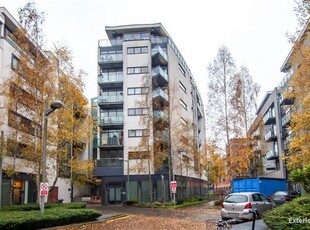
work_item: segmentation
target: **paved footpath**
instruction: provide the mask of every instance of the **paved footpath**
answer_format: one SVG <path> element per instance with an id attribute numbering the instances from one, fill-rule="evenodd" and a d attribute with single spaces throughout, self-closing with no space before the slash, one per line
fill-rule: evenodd
<path id="1" fill-rule="evenodd" d="M 216 229 L 216 223 L 220 218 L 220 212 L 219 208 L 212 208 L 207 203 L 181 208 L 172 209 L 166 208 L 146 208 L 117 205 L 89 205 L 86 207 L 100 211 L 103 215 L 98 221 L 87 223 L 59 227 L 54 229 L 64 229 L 69 230 L 73 229 L 94 230 L 104 229 L 111 230 L 115 229 L 120 230 L 167 230 L 196 230 L 194 229 L 209 230 Z M 239 225 L 235 225 L 233 229 L 238 230 L 251 230 L 251 222 L 247 222 Z M 256 224 L 255 230 L 265 230 L 268 228 L 259 228 L 259 224 Z"/>

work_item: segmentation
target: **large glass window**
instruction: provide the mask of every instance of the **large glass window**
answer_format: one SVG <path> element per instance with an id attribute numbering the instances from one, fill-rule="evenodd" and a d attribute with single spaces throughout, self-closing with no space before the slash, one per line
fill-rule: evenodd
<path id="1" fill-rule="evenodd" d="M 100 117 L 100 122 L 104 124 L 124 123 L 123 122 L 123 109 L 108 109 L 104 110 L 101 110 Z"/>
<path id="2" fill-rule="evenodd" d="M 118 82 L 123 81 L 123 71 L 120 69 L 110 69 L 106 70 L 101 70 L 101 74 L 103 82 Z"/>
<path id="3" fill-rule="evenodd" d="M 123 143 L 123 131 L 121 130 L 103 130 L 105 131 L 101 132 L 101 145 L 122 145 Z"/>
<path id="4" fill-rule="evenodd" d="M 111 102 L 109 103 L 118 102 L 122 102 L 123 100 L 123 92 L 121 91 L 103 91 L 105 92 L 101 92 L 101 96 L 99 98 L 99 102 Z"/>

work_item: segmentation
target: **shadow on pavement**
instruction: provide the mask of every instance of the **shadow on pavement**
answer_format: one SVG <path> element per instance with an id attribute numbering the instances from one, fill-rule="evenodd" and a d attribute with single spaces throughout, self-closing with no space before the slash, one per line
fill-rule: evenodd
<path id="1" fill-rule="evenodd" d="M 251 230 L 252 228 L 253 221 L 247 221 L 249 222 L 240 223 L 242 224 L 237 224 L 233 225 L 232 229 L 235 230 Z M 255 228 L 253 229 L 258 230 L 267 230 L 268 228 L 265 223 L 264 223 L 262 219 L 260 219 L 255 221 Z"/>

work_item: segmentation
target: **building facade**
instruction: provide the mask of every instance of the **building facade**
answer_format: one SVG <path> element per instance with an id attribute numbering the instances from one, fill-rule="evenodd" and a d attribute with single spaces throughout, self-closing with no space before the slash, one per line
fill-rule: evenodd
<path id="1" fill-rule="evenodd" d="M 106 27 L 107 40 L 100 40 L 98 44 L 98 142 L 95 175 L 101 180 L 100 191 L 103 203 L 117 203 L 129 200 L 137 200 L 144 202 L 167 200 L 171 198 L 170 184 L 173 180 L 177 181 L 176 197 L 183 197 L 187 195 L 201 195 L 206 189 L 205 173 L 201 164 L 202 148 L 205 141 L 204 110 L 202 101 L 193 77 L 183 57 L 167 32 L 161 24 L 131 25 Z"/>
<path id="2" fill-rule="evenodd" d="M 38 201 L 39 191 L 37 180 L 41 178 L 42 168 L 37 167 L 41 160 L 41 156 L 35 159 L 28 156 L 34 155 L 34 146 L 41 146 L 42 134 L 43 127 L 38 118 L 43 118 L 43 110 L 36 113 L 33 105 L 35 100 L 39 105 L 43 104 L 40 90 L 35 91 L 26 75 L 19 78 L 22 79 L 22 83 L 18 85 L 10 79 L 18 79 L 18 70 L 23 50 L 11 37 L 21 26 L 17 20 L 3 7 L 0 7 L 0 82 L 1 86 L 0 103 L 0 125 L 2 150 L 4 150 L 1 154 L 1 164 L 2 180 L 0 184 L 1 188 L 1 205 L 34 203 Z M 57 176 L 57 163 L 55 159 L 47 156 L 47 174 L 49 186 L 52 186 L 54 179 L 58 178 L 54 188 L 49 196 L 49 201 L 56 202 L 61 199 L 65 202 L 70 202 L 74 196 L 89 195 L 90 193 L 89 189 L 81 189 L 77 188 L 73 189 L 73 184 L 71 187 L 72 173 L 70 175 L 70 155 L 74 150 L 71 144 L 71 149 L 67 148 L 68 158 L 61 166 L 60 174 Z M 15 100 L 16 108 L 14 111 L 7 105 L 9 100 L 8 94 L 4 94 L 4 89 L 9 89 L 11 98 L 19 97 L 19 100 Z M 55 57 L 52 53 L 39 50 L 42 59 L 47 60 L 46 64 L 51 64 Z M 56 78 L 51 91 L 58 92 L 58 85 L 59 68 L 53 74 Z M 80 155 L 81 159 L 89 159 L 88 150 L 88 138 L 85 142 L 85 150 Z M 33 40 L 27 35 L 27 41 L 29 46 L 33 46 Z M 53 128 L 50 121 L 49 128 L 57 129 L 57 125 Z M 86 104 L 87 100 L 81 93 L 81 96 Z M 29 66 L 34 64 L 33 60 L 30 60 Z M 14 169 L 14 174 L 10 174 L 11 169 Z M 55 147 L 47 146 L 48 150 Z M 22 153 L 27 150 L 28 155 Z M 69 193 L 74 189 L 74 194 Z M 41 147 L 36 153 L 40 152 Z M 9 195 L 12 190 L 12 196 Z"/>
<path id="3" fill-rule="evenodd" d="M 289 148 L 293 135 L 291 124 L 292 116 L 296 110 L 300 109 L 302 103 L 294 100 L 296 99 L 288 95 L 293 89 L 290 83 L 290 79 L 300 67 L 302 63 L 307 66 L 309 41 L 309 21 L 305 26 L 297 40 L 299 44 L 295 44 L 281 67 L 281 72 L 283 72 L 284 76 L 278 87 L 267 93 L 258 109 L 256 118 L 249 131 L 253 141 L 252 149 L 256 157 L 251 161 L 251 176 L 261 176 L 278 178 L 282 178 L 288 180 L 288 187 L 292 189 L 292 185 L 289 180 L 289 172 L 286 166 L 287 163 L 285 157 L 292 154 Z M 294 52 L 300 52 L 304 52 L 304 55 L 301 55 L 297 58 L 292 58 Z M 309 76 L 308 68 L 304 68 L 301 75 Z"/>

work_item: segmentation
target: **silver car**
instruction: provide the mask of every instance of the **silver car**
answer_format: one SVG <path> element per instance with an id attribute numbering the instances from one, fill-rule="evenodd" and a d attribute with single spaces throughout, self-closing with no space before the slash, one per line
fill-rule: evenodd
<path id="1" fill-rule="evenodd" d="M 241 193 L 232 193 L 225 197 L 224 202 L 223 200 L 221 211 L 221 215 L 222 219 L 228 219 L 232 218 L 241 219 L 251 220 L 253 218 L 252 214 L 249 214 L 249 210 L 254 210 L 255 208 L 258 212 L 258 217 L 261 217 L 262 213 L 275 207 L 275 203 L 266 196 L 260 193 L 254 192 L 243 192 Z"/>

